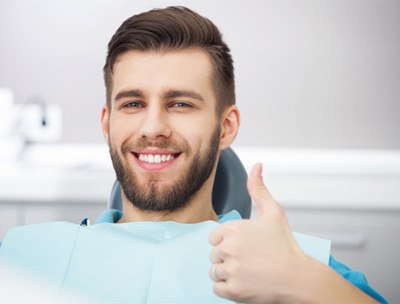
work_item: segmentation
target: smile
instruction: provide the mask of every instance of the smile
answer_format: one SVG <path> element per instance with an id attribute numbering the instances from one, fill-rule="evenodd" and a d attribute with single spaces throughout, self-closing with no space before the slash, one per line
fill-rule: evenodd
<path id="1" fill-rule="evenodd" d="M 140 161 L 152 164 L 153 163 L 158 163 L 167 162 L 174 159 L 174 155 L 172 154 L 139 154 L 137 157 Z"/>
<path id="2" fill-rule="evenodd" d="M 174 153 L 171 151 L 162 151 L 140 151 L 132 152 L 136 160 L 136 163 L 142 168 L 146 170 L 161 170 L 166 168 L 172 165 L 180 155 L 180 152 Z"/>

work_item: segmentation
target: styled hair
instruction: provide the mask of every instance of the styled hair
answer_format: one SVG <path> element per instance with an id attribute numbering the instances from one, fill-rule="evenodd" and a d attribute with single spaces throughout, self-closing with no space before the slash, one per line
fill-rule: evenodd
<path id="1" fill-rule="evenodd" d="M 131 17 L 125 20 L 113 36 L 108 45 L 108 51 L 105 65 L 103 70 L 106 88 L 107 104 L 110 110 L 111 102 L 112 80 L 113 68 L 116 61 L 119 56 L 128 51 L 134 50 L 145 51 L 163 51 L 176 50 L 190 48 L 199 48 L 206 51 L 211 59 L 213 67 L 212 83 L 216 95 L 217 101 L 216 111 L 219 115 L 227 106 L 235 104 L 235 93 L 233 61 L 228 47 L 222 39 L 222 34 L 214 24 L 208 19 L 185 7 L 179 6 L 174 6 L 161 9 L 154 9 Z"/>

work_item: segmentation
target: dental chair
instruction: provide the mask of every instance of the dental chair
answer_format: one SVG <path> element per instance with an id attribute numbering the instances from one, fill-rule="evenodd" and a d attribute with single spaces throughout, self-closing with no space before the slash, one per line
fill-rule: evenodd
<path id="1" fill-rule="evenodd" d="M 220 158 L 218 163 L 215 180 L 213 188 L 212 199 L 213 206 L 215 211 L 218 215 L 225 214 L 233 210 L 237 210 L 243 218 L 250 218 L 251 212 L 251 199 L 248 193 L 246 185 L 247 181 L 247 174 L 239 158 L 231 148 L 227 148 L 221 152 Z M 108 208 L 122 210 L 122 202 L 120 185 L 118 181 L 116 181 L 113 186 L 108 204 Z"/>

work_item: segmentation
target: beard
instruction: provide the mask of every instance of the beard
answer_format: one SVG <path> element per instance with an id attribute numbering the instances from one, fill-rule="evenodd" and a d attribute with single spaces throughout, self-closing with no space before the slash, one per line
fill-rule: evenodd
<path id="1" fill-rule="evenodd" d="M 196 154 L 188 167 L 172 185 L 162 187 L 155 181 L 150 180 L 145 186 L 140 185 L 136 174 L 129 169 L 128 166 L 124 166 L 122 159 L 109 139 L 110 154 L 115 172 L 118 180 L 127 199 L 136 207 L 141 210 L 150 211 L 166 212 L 169 213 L 182 209 L 188 205 L 192 196 L 199 191 L 205 182 L 210 176 L 215 166 L 219 147 L 221 130 L 219 126 L 214 130 L 208 148 L 205 152 Z M 191 154 L 190 146 L 186 143 L 179 145 L 168 140 L 160 142 L 150 143 L 145 139 L 141 139 L 136 146 L 141 147 L 151 146 L 155 147 L 164 148 L 179 147 L 179 150 L 189 155 Z M 130 149 L 122 147 L 122 152 L 129 153 Z"/>

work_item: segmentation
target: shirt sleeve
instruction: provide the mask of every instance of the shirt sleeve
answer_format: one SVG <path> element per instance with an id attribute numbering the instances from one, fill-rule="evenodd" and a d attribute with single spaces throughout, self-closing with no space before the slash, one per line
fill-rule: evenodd
<path id="1" fill-rule="evenodd" d="M 344 278 L 352 284 L 357 287 L 380 303 L 388 303 L 383 297 L 370 286 L 364 274 L 358 271 L 354 271 L 350 268 L 344 264 L 338 261 L 331 256 L 330 255 L 329 266 L 332 268 Z"/>

